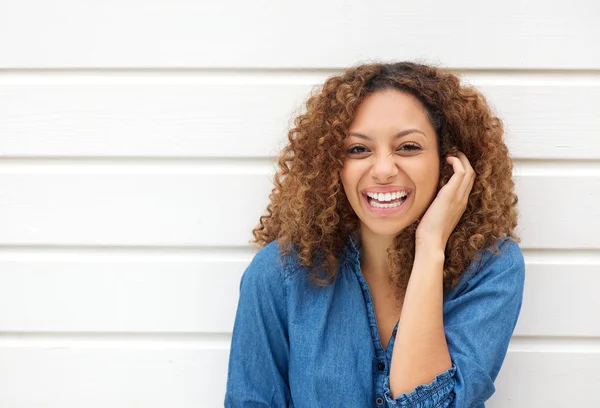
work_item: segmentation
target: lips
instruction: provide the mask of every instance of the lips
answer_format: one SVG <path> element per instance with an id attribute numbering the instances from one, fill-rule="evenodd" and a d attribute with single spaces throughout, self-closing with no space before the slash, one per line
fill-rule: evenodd
<path id="1" fill-rule="evenodd" d="M 384 208 L 372 206 L 370 202 L 370 199 L 365 193 L 361 194 L 363 198 L 365 206 L 369 212 L 379 215 L 388 215 L 396 213 L 402 211 L 411 195 L 410 191 L 409 194 L 403 199 L 386 202 L 380 202 L 376 200 L 375 201 L 381 204 L 392 204 L 397 203 L 401 200 L 401 204 L 396 206 Z"/>
<path id="2" fill-rule="evenodd" d="M 372 200 L 382 203 L 391 203 L 396 202 L 400 199 L 404 199 L 409 195 L 405 190 L 401 192 L 383 193 L 379 193 L 367 192 L 366 195 Z"/>
<path id="3" fill-rule="evenodd" d="M 369 192 L 376 193 L 389 193 L 401 191 L 405 191 L 410 194 L 411 190 L 410 188 L 403 186 L 375 186 L 368 188 L 364 189 L 361 193 L 365 194 Z"/>
<path id="4" fill-rule="evenodd" d="M 373 201 L 380 204 L 393 204 L 404 201 L 408 198 L 408 194 L 402 197 L 396 198 L 390 200 L 384 201 L 371 197 L 365 194 L 368 202 L 372 202 Z"/>

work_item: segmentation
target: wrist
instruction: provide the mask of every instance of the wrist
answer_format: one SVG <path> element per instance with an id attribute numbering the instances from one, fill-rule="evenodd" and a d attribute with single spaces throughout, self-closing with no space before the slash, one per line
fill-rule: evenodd
<path id="1" fill-rule="evenodd" d="M 441 249 L 443 252 L 445 248 L 448 241 L 448 238 L 444 239 L 444 237 L 438 234 L 418 234 L 418 232 L 415 236 L 415 242 L 417 250 L 418 249 L 437 250 Z"/>
<path id="2" fill-rule="evenodd" d="M 415 249 L 415 261 L 419 260 L 423 260 L 431 262 L 440 262 L 443 264 L 445 260 L 445 249 L 440 245 L 417 245 Z"/>

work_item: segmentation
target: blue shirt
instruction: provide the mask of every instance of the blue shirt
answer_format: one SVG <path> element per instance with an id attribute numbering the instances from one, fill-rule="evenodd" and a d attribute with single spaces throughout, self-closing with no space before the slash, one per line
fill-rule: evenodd
<path id="1" fill-rule="evenodd" d="M 293 252 L 282 259 L 277 241 L 270 242 L 260 250 L 242 275 L 239 300 L 232 336 L 224 407 L 288 407 L 305 408 L 328 407 L 406 407 L 427 408 L 450 407 L 461 408 L 484 407 L 484 403 L 495 391 L 494 383 L 502 364 L 521 308 L 524 280 L 524 261 L 517 242 L 507 237 L 499 241 L 500 255 L 484 251 L 480 261 L 472 262 L 455 288 L 445 293 L 443 307 L 445 333 L 453 367 L 438 375 L 431 383 L 420 385 L 410 392 L 393 398 L 389 385 L 389 373 L 397 325 L 385 351 L 380 341 L 372 297 L 360 267 L 361 248 L 357 238 L 352 235 L 341 253 L 339 270 L 334 282 L 328 286 L 320 287 L 309 282 L 307 272 Z"/>

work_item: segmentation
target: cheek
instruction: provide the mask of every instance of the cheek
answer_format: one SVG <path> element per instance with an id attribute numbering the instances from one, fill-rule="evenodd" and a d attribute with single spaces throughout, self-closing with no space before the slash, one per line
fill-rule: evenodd
<path id="1" fill-rule="evenodd" d="M 351 164 L 345 164 L 340 173 L 340 178 L 342 183 L 345 190 L 350 191 L 354 188 L 355 190 L 359 179 L 359 172 L 356 166 L 352 166 Z"/>
<path id="2" fill-rule="evenodd" d="M 340 174 L 340 180 L 342 184 L 343 189 L 347 198 L 351 200 L 352 184 L 349 172 L 347 168 L 345 168 L 340 171 L 339 176 Z"/>
<path id="3" fill-rule="evenodd" d="M 345 190 L 347 188 L 348 180 L 348 172 L 345 166 L 339 173 L 340 180 Z"/>
<path id="4" fill-rule="evenodd" d="M 418 190 L 420 190 L 428 196 L 436 193 L 439 180 L 439 162 L 428 161 L 419 163 L 411 168 L 411 172 L 413 181 Z"/>

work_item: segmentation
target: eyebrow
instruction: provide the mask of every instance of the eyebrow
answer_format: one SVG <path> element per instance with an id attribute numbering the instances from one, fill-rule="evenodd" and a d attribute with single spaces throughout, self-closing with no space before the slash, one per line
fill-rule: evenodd
<path id="1" fill-rule="evenodd" d="M 426 136 L 426 135 L 423 131 L 416 129 L 406 129 L 396 134 L 393 138 L 394 140 L 400 138 L 401 138 L 413 133 L 420 133 Z M 350 135 L 348 136 L 354 136 L 363 139 L 368 140 L 372 140 L 370 137 L 360 133 L 356 132 L 352 132 L 348 134 Z"/>

